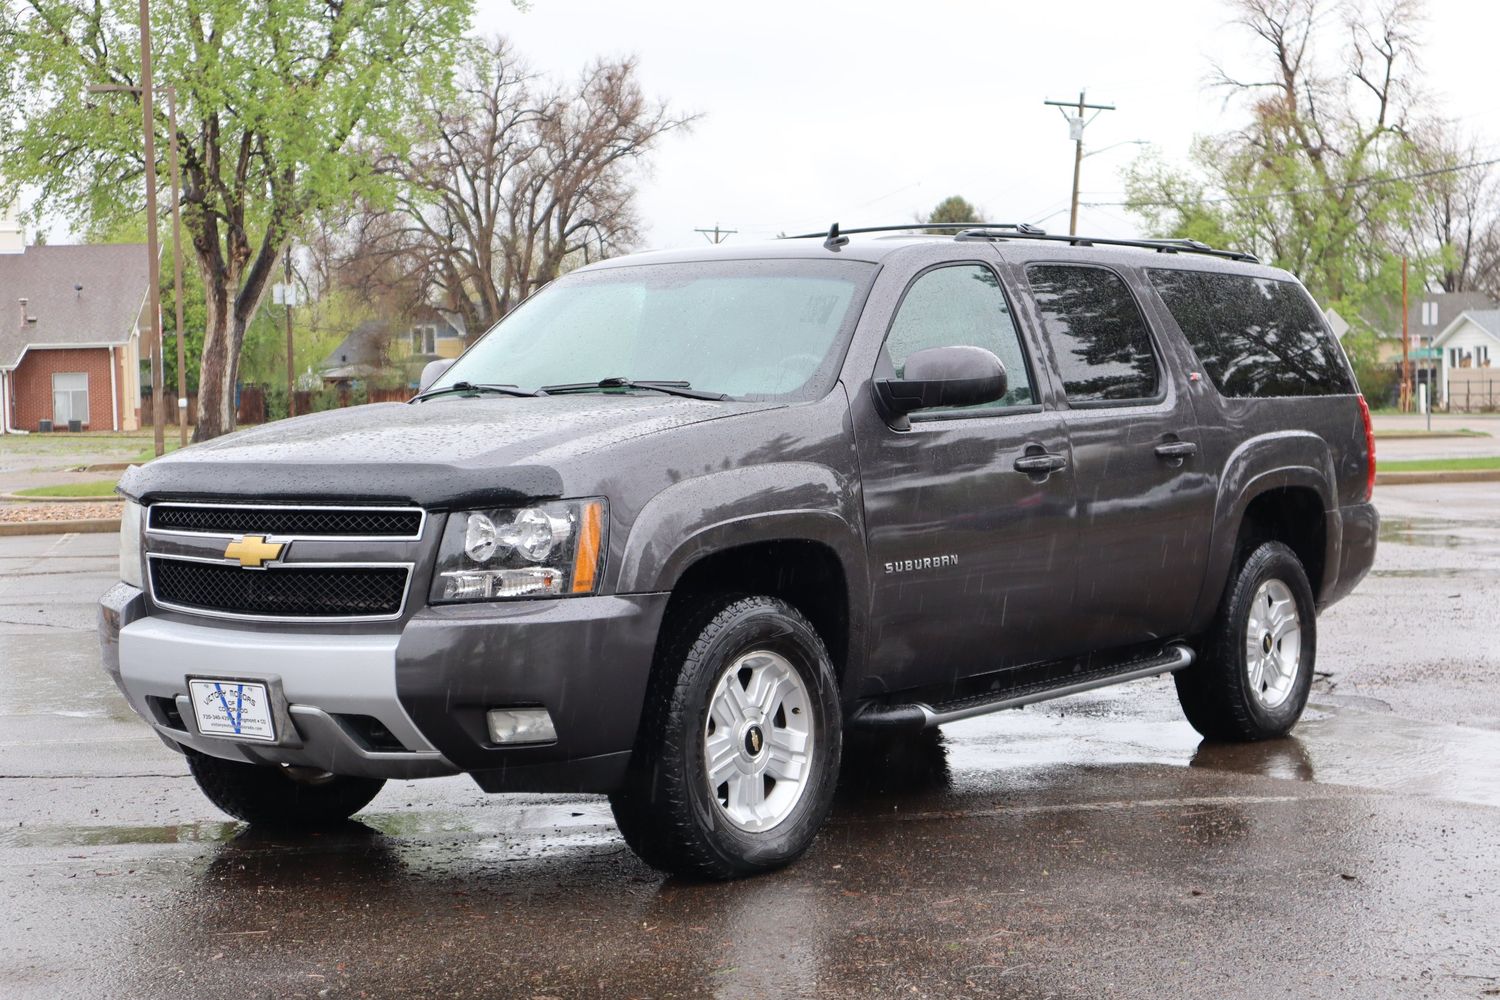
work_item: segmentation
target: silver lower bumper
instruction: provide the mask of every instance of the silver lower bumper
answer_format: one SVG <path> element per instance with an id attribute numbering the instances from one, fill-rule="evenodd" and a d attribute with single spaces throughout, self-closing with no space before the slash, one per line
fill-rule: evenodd
<path id="1" fill-rule="evenodd" d="M 457 773 L 455 769 L 417 730 L 398 699 L 395 682 L 396 635 L 330 635 L 244 631 L 202 626 L 157 618 L 141 618 L 124 625 L 118 633 L 119 682 L 135 711 L 169 741 L 218 758 L 255 763 L 281 763 L 315 768 L 338 774 L 391 778 L 411 778 Z M 188 676 L 263 681 L 271 690 L 279 740 L 275 744 L 246 742 L 198 733 L 187 694 Z M 406 749 L 399 751 L 369 749 L 337 717 L 372 716 Z M 153 698 L 177 707 L 183 728 L 172 725 Z"/>

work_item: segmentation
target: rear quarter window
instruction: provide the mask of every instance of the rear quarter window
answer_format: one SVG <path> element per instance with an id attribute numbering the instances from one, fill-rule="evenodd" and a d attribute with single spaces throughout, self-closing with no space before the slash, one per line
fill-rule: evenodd
<path id="1" fill-rule="evenodd" d="M 1339 348 L 1306 291 L 1297 282 L 1231 274 L 1185 270 L 1150 269 L 1149 278 L 1222 396 L 1237 398 L 1349 394 L 1356 391 Z"/>

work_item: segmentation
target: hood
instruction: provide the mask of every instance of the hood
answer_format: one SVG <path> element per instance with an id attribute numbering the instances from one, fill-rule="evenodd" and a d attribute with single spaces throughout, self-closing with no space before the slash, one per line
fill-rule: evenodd
<path id="1" fill-rule="evenodd" d="M 182 450 L 126 472 L 119 491 L 137 500 L 204 498 L 311 499 L 332 498 L 414 503 L 432 509 L 505 504 L 560 496 L 563 487 L 558 465 L 601 449 L 687 425 L 778 405 L 772 403 L 712 402 L 661 396 L 588 393 L 553 397 L 441 397 L 419 404 L 374 404 L 312 414 L 242 431 Z"/>

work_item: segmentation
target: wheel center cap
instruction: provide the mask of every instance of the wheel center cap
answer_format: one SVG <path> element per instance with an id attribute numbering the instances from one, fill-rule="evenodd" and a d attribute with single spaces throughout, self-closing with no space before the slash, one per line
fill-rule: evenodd
<path id="1" fill-rule="evenodd" d="M 1263 635 L 1262 644 L 1264 652 L 1270 653 L 1274 644 L 1270 633 L 1268 632 Z"/>
<path id="2" fill-rule="evenodd" d="M 761 727 L 757 725 L 750 725 L 744 733 L 744 747 L 748 756 L 752 758 L 757 757 L 764 748 L 764 736 Z"/>

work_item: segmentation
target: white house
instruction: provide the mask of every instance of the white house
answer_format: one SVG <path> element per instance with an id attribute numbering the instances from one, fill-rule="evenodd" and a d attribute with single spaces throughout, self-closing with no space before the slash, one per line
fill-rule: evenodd
<path id="1" fill-rule="evenodd" d="M 1440 384 L 1442 388 L 1442 404 L 1449 404 L 1449 383 L 1454 371 L 1462 369 L 1478 369 L 1491 367 L 1493 362 L 1500 360 L 1500 309 L 1467 310 L 1452 320 L 1432 342 L 1432 346 L 1441 351 Z M 1495 366 L 1500 375 L 1500 365 Z"/>

